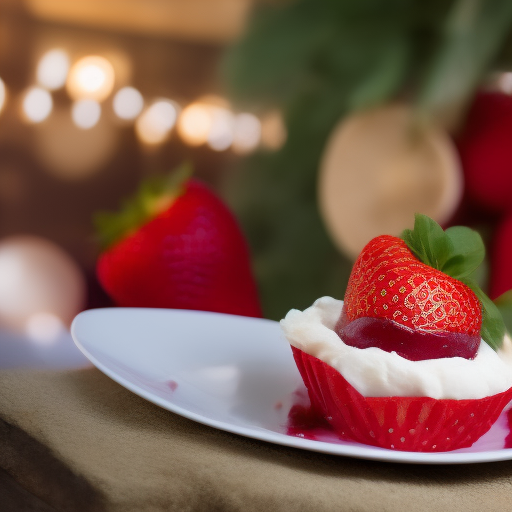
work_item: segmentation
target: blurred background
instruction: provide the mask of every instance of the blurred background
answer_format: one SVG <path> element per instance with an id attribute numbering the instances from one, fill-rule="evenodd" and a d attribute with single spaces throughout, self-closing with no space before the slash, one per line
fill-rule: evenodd
<path id="1" fill-rule="evenodd" d="M 488 248 L 488 257 L 477 279 L 504 310 L 508 309 L 512 275 L 508 256 L 512 233 L 512 3 L 502 0 L 460 0 L 423 2 L 399 0 L 326 1 L 177 0 L 0 0 L 0 367 L 83 364 L 71 343 L 68 329 L 73 316 L 83 309 L 116 305 L 99 283 L 95 265 L 100 251 L 92 220 L 97 211 L 112 211 L 146 179 L 164 174 L 186 161 L 192 163 L 195 177 L 207 183 L 235 214 L 247 239 L 264 317 L 279 320 L 292 308 L 304 309 L 322 295 L 342 298 L 354 258 L 369 240 L 382 232 L 396 235 L 413 224 L 414 212 L 427 213 L 445 227 L 463 223 L 480 231 Z"/>

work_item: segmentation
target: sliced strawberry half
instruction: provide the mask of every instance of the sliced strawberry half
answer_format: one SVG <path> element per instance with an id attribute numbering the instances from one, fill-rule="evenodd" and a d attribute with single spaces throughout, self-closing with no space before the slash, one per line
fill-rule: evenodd
<path id="1" fill-rule="evenodd" d="M 346 344 L 360 348 L 377 347 L 389 352 L 393 351 L 410 360 L 420 360 L 447 357 L 475 358 L 481 337 L 495 349 L 500 346 L 504 333 L 503 319 L 496 307 L 471 278 L 471 274 L 481 263 L 485 254 L 484 245 L 478 233 L 466 227 L 452 227 L 445 231 L 431 219 L 423 215 L 416 215 L 414 230 L 406 230 L 401 238 L 386 235 L 377 237 L 370 241 L 356 260 L 348 283 L 343 311 L 335 329 Z"/>

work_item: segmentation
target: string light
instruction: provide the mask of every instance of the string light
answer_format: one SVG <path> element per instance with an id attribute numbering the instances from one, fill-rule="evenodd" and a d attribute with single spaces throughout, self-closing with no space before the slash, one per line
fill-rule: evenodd
<path id="1" fill-rule="evenodd" d="M 101 106 L 97 101 L 89 99 L 84 99 L 75 102 L 72 107 L 72 119 L 76 126 L 82 129 L 89 129 L 95 126 L 98 122 L 101 116 Z"/>
<path id="2" fill-rule="evenodd" d="M 220 108 L 211 108 L 211 125 L 207 141 L 210 148 L 217 151 L 224 151 L 230 147 L 234 138 L 234 117 L 232 113 L 226 109 Z"/>
<path id="3" fill-rule="evenodd" d="M 81 59 L 74 64 L 69 73 L 66 85 L 68 92 L 72 98 L 76 100 L 83 99 L 92 99 L 98 101 L 102 101 L 108 97 L 113 89 L 115 81 L 115 75 L 114 68 L 108 60 L 100 56 L 88 56 Z"/>
<path id="4" fill-rule="evenodd" d="M 135 120 L 135 132 L 141 142 L 151 145 L 162 144 L 175 126 L 181 139 L 188 145 L 195 146 L 206 144 L 215 151 L 224 151 L 230 148 L 236 153 L 245 154 L 256 150 L 260 145 L 273 150 L 278 149 L 284 144 L 287 135 L 283 121 L 279 113 L 273 112 L 261 119 L 250 113 L 233 113 L 228 100 L 215 96 L 205 96 L 184 108 L 180 115 L 180 108 L 174 101 L 167 99 L 157 100 L 144 110 L 144 98 L 138 89 L 129 86 L 119 89 L 112 99 L 112 108 L 117 117 L 126 121 Z M 62 49 L 52 49 L 42 56 L 37 64 L 36 77 L 39 87 L 31 87 L 24 95 L 22 105 L 24 117 L 28 122 L 38 123 L 46 119 L 53 109 L 52 97 L 48 90 L 56 90 L 65 84 L 69 94 L 74 101 L 71 108 L 71 118 L 76 127 L 86 130 L 95 126 L 100 120 L 102 109 L 99 103 L 111 94 L 117 78 L 112 63 L 105 57 L 94 55 L 81 58 L 69 70 L 70 62 L 68 53 Z M 502 89 L 512 89 L 512 73 L 504 73 L 502 77 Z M 5 85 L 0 78 L 0 113 L 7 98 Z"/>
<path id="5" fill-rule="evenodd" d="M 36 77 L 38 84 L 50 90 L 55 90 L 59 89 L 65 85 L 70 65 L 68 54 L 64 50 L 58 49 L 53 49 L 44 54 L 39 61 L 36 72 Z"/>
<path id="6" fill-rule="evenodd" d="M 261 137 L 261 123 L 257 117 L 248 113 L 242 113 L 235 116 L 234 123 L 234 130 L 233 149 L 236 153 L 243 154 L 253 151 L 258 147 Z"/>
<path id="7" fill-rule="evenodd" d="M 140 92 L 136 89 L 132 87 L 124 87 L 116 93 L 113 99 L 113 110 L 118 117 L 124 120 L 131 120 L 136 118 L 142 110 L 144 105 L 144 101 Z"/>
<path id="8" fill-rule="evenodd" d="M 178 116 L 178 109 L 175 103 L 166 99 L 162 99 L 156 101 L 149 106 L 137 119 L 135 127 L 137 135 L 144 144 L 154 145 L 162 143 L 168 136 L 175 124 Z"/>
<path id="9" fill-rule="evenodd" d="M 207 142 L 212 125 L 212 121 L 211 108 L 205 104 L 199 103 L 193 103 L 184 109 L 179 119 L 177 128 L 180 136 L 186 143 L 192 146 L 198 146 Z"/>
<path id="10" fill-rule="evenodd" d="M 52 111 L 53 105 L 52 97 L 48 91 L 39 87 L 31 87 L 25 92 L 22 103 L 22 110 L 26 120 L 32 123 L 39 123 L 46 119 Z"/>
<path id="11" fill-rule="evenodd" d="M 261 142 L 264 147 L 271 150 L 278 150 L 283 146 L 287 138 L 287 132 L 281 113 L 277 111 L 272 111 L 263 117 L 261 124 Z"/>

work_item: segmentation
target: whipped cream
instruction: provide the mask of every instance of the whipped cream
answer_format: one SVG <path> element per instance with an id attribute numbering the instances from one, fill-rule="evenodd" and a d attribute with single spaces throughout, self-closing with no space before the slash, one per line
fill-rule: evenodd
<path id="1" fill-rule="evenodd" d="M 319 299 L 309 308 L 302 312 L 298 310 L 291 310 L 281 322 L 282 328 L 290 344 L 308 354 L 318 358 L 334 368 L 355 388 L 365 397 L 393 396 L 426 396 L 438 399 L 476 399 L 500 393 L 512 387 L 512 367 L 509 357 L 493 350 L 482 339 L 475 359 L 471 360 L 458 357 L 411 361 L 400 356 L 395 352 L 388 353 L 377 347 L 361 349 L 345 345 L 333 329 L 341 313 L 343 302 L 329 297 L 324 297 Z"/>

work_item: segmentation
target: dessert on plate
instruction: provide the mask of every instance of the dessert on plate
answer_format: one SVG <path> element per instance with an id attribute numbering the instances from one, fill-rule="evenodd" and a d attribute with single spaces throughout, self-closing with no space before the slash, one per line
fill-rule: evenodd
<path id="1" fill-rule="evenodd" d="M 494 304 L 481 290 L 471 277 L 484 258 L 484 245 L 479 235 L 467 227 L 452 227 L 445 231 L 430 218 L 417 214 L 413 230 L 406 230 L 401 238 L 385 235 L 374 238 L 363 249 L 352 269 L 344 302 L 325 296 L 304 311 L 291 310 L 281 322 L 285 334 L 291 345 L 295 361 L 307 388 L 313 411 L 327 421 L 340 438 L 396 450 L 419 451 L 447 451 L 470 446 L 492 426 L 512 398 L 512 367 L 501 354 L 505 331 L 502 318 Z"/>

